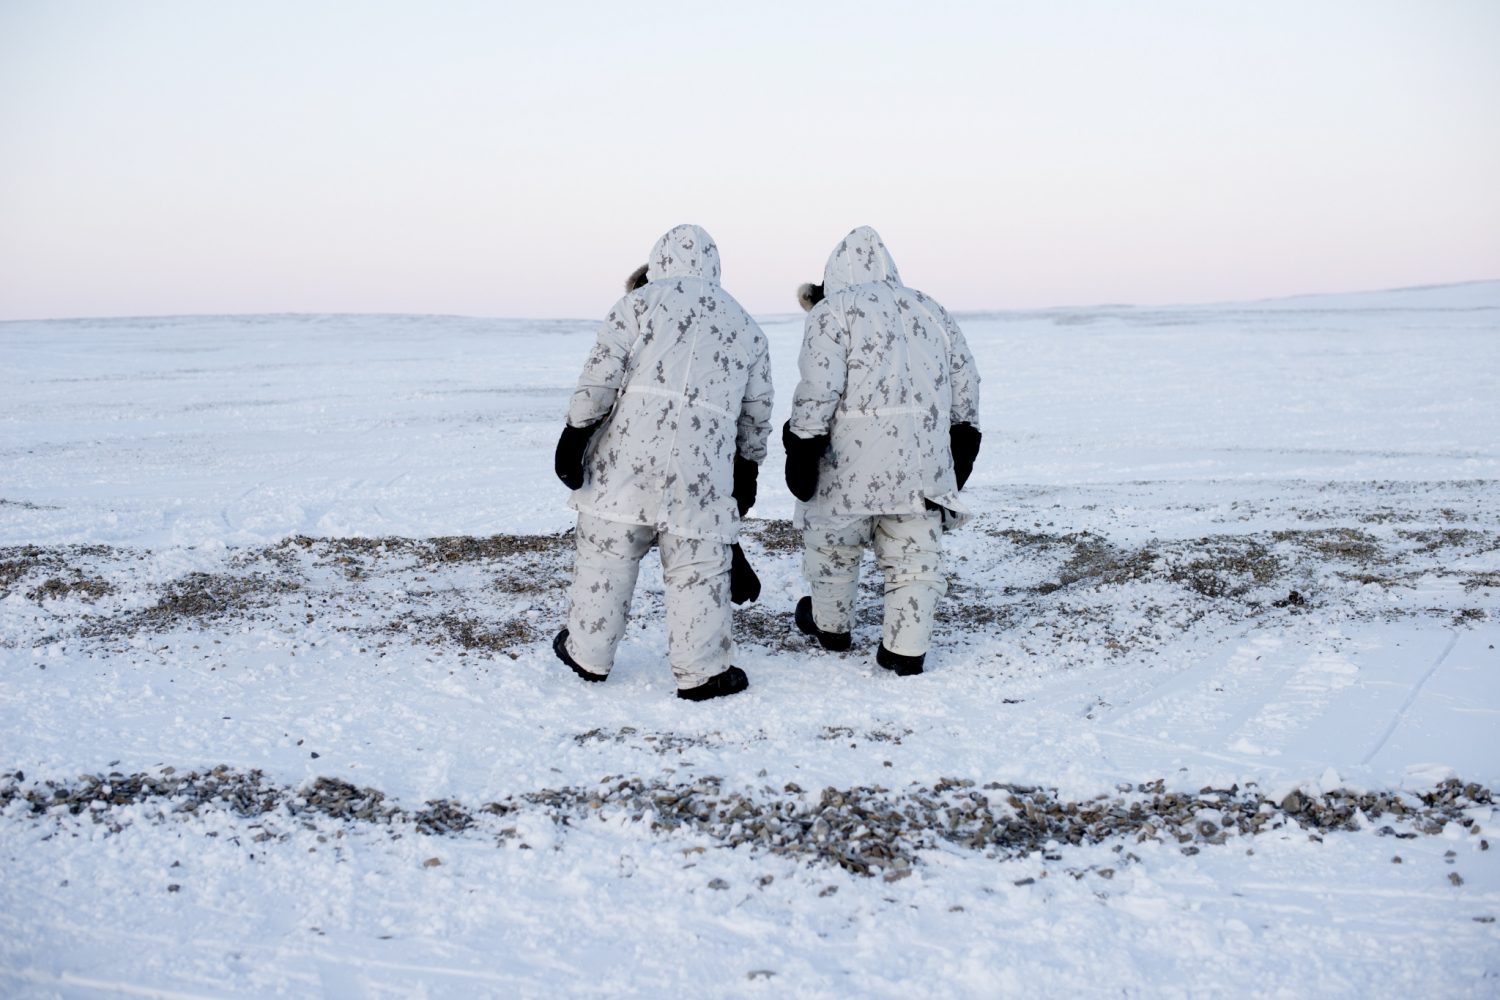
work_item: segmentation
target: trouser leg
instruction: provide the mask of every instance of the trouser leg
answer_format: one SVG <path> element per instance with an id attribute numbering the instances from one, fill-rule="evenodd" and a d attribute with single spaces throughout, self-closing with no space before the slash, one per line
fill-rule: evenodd
<path id="1" fill-rule="evenodd" d="M 659 539 L 664 581 L 670 663 L 678 688 L 695 687 L 727 669 L 732 657 L 730 582 L 731 548 L 728 543 L 706 539 L 690 538 L 664 533 Z"/>
<path id="2" fill-rule="evenodd" d="M 865 547 L 870 541 L 874 518 L 861 518 L 838 528 L 809 528 L 804 531 L 804 554 L 803 567 L 811 598 L 814 621 L 820 630 L 837 633 L 849 632 L 853 625 L 861 558 Z"/>
<path id="3" fill-rule="evenodd" d="M 874 531 L 874 545 L 877 562 L 885 576 L 883 642 L 889 652 L 910 656 L 924 655 L 929 648 L 936 603 L 946 592 L 940 515 L 935 511 L 921 514 L 883 516 L 877 519 Z"/>
<path id="4" fill-rule="evenodd" d="M 624 633 L 641 559 L 649 549 L 655 537 L 655 530 L 648 526 L 623 524 L 580 513 L 576 534 L 576 554 L 569 609 L 567 651 L 580 666 L 593 673 L 608 675 L 612 666 L 617 646 Z"/>

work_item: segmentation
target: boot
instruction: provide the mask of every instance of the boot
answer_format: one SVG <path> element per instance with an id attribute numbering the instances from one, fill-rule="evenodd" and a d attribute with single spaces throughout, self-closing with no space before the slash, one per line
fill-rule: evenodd
<path id="1" fill-rule="evenodd" d="M 749 687 L 747 675 L 739 667 L 731 666 L 723 672 L 712 677 L 698 686 L 678 690 L 677 695 L 679 699 L 694 701 L 702 701 L 734 694 L 745 690 Z"/>
<path id="2" fill-rule="evenodd" d="M 569 629 L 565 627 L 558 632 L 553 643 L 553 649 L 558 658 L 578 676 L 586 681 L 598 683 L 607 680 L 607 675 L 593 673 L 580 666 L 568 653 L 566 649 L 566 643 L 569 633 Z"/>
<path id="3" fill-rule="evenodd" d="M 909 676 L 923 673 L 925 654 L 912 656 L 894 653 L 887 649 L 882 642 L 878 648 L 876 660 L 878 665 L 893 672 L 899 676 Z"/>
<path id="4" fill-rule="evenodd" d="M 812 613 L 812 604 L 810 596 L 804 596 L 797 604 L 794 617 L 796 625 L 803 633 L 816 638 L 825 650 L 837 652 L 847 651 L 851 645 L 851 634 L 847 632 L 830 632 L 822 630 L 817 626 Z"/>

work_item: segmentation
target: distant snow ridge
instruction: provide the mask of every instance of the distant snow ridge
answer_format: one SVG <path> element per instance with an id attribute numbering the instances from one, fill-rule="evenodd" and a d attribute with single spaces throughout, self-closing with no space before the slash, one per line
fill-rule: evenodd
<path id="1" fill-rule="evenodd" d="M 1372 291 L 1345 293 L 1313 293 L 1259 300 L 1234 304 L 1243 308 L 1272 310 L 1329 310 L 1352 311 L 1377 310 L 1451 310 L 1500 309 L 1500 280 L 1479 280 L 1469 282 L 1423 285 Z"/>

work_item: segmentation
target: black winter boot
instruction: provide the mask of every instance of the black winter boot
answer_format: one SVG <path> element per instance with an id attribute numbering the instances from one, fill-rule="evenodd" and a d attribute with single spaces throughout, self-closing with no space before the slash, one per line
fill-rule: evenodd
<path id="1" fill-rule="evenodd" d="M 553 649 L 558 658 L 583 680 L 596 683 L 607 681 L 607 675 L 597 674 L 583 668 L 569 655 L 566 649 L 566 643 L 569 633 L 569 629 L 565 627 L 557 633 L 553 643 Z"/>
<path id="2" fill-rule="evenodd" d="M 832 632 L 821 630 L 813 618 L 811 596 L 804 596 L 797 604 L 794 617 L 796 625 L 803 633 L 816 638 L 825 650 L 843 652 L 851 648 L 851 632 Z"/>
<path id="3" fill-rule="evenodd" d="M 876 660 L 878 665 L 893 672 L 899 676 L 908 676 L 922 674 L 926 654 L 912 656 L 894 653 L 887 649 L 882 642 L 878 648 Z"/>
<path id="4" fill-rule="evenodd" d="M 734 694 L 744 691 L 749 687 L 747 675 L 739 667 L 731 666 L 724 671 L 695 687 L 678 690 L 677 695 L 679 699 L 694 701 L 702 701 Z"/>

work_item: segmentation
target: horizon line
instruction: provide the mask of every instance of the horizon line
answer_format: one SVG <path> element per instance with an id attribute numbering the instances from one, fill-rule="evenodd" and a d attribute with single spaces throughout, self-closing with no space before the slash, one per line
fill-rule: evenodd
<path id="1" fill-rule="evenodd" d="M 1493 277 L 1412 285 L 1332 291 L 1303 292 L 1249 299 L 1220 300 L 1160 303 L 1105 302 L 1065 305 L 997 307 L 950 311 L 956 316 L 986 317 L 1014 313 L 1060 312 L 1073 310 L 1092 311 L 1098 310 L 1175 309 L 1260 305 L 1298 300 L 1342 296 L 1393 294 L 1461 288 L 1489 284 L 1500 285 L 1500 277 Z M 547 317 L 491 315 L 471 313 L 339 310 L 279 310 L 259 311 L 111 314 L 0 318 L 0 323 L 61 323 L 93 320 L 108 321 L 272 317 L 354 317 L 439 318 L 546 323 L 590 323 L 599 321 L 596 317 Z M 751 314 L 756 320 L 777 321 L 801 314 L 791 311 Z M 1500 308 L 1500 297 L 1495 304 L 1459 307 L 1469 309 Z"/>

